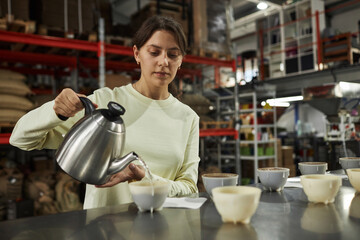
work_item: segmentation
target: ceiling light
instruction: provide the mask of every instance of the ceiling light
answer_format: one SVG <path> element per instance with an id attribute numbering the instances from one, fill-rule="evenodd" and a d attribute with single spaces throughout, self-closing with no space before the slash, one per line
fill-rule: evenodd
<path id="1" fill-rule="evenodd" d="M 266 3 L 267 2 L 261 1 L 257 4 L 257 8 L 260 10 L 264 10 L 268 8 L 268 4 Z"/>
<path id="2" fill-rule="evenodd" d="M 286 107 L 290 106 L 290 102 L 297 101 L 301 101 L 303 100 L 303 96 L 294 96 L 290 97 L 285 97 L 281 98 L 269 99 L 265 101 L 264 101 L 260 104 L 263 106 L 267 103 L 271 106 L 282 107 Z"/>

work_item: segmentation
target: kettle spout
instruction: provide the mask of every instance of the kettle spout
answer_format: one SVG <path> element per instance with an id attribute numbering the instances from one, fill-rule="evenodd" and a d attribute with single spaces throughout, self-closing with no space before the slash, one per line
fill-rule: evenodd
<path id="1" fill-rule="evenodd" d="M 127 167 L 132 161 L 140 159 L 139 158 L 139 157 L 135 152 L 131 152 L 121 158 L 117 158 L 113 160 L 109 168 L 108 169 L 108 175 L 112 175 L 116 173 L 121 171 Z"/>

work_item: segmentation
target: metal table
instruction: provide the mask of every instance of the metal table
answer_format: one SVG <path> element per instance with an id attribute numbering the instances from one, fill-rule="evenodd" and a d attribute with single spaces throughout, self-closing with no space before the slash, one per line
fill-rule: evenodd
<path id="1" fill-rule="evenodd" d="M 306 196 L 301 188 L 285 188 L 283 192 L 262 192 L 259 207 L 248 225 L 239 224 L 235 225 L 231 223 L 223 224 L 212 200 L 208 198 L 201 208 L 196 210 L 184 209 L 166 208 L 159 212 L 149 213 L 139 213 L 134 203 L 115 206 L 28 218 L 0 222 L 0 239 L 38 239 L 92 239 L 96 240 L 109 239 L 154 239 L 158 240 L 181 239 L 245 239 L 249 240 L 256 239 L 287 239 L 330 239 L 360 239 L 360 194 L 355 194 L 355 190 L 348 186 L 342 186 L 336 198 L 335 203 L 326 205 L 309 203 Z M 205 192 L 191 197 L 209 197 Z M 256 187 L 262 187 L 258 183 Z"/>

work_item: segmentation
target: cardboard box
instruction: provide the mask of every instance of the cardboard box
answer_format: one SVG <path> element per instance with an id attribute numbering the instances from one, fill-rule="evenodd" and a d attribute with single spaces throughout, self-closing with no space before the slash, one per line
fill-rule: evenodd
<path id="1" fill-rule="evenodd" d="M 282 163 L 285 167 L 285 165 L 289 165 L 294 164 L 294 155 L 293 157 L 294 152 L 294 148 L 291 146 L 283 146 L 281 147 L 282 157 Z"/>
<path id="2" fill-rule="evenodd" d="M 134 31 L 138 30 L 143 22 L 150 17 L 156 15 L 167 16 L 172 18 L 177 21 L 181 25 L 186 36 L 189 34 L 188 23 L 187 9 L 183 9 L 183 7 L 178 5 L 163 1 L 159 1 L 159 6 L 156 1 L 151 1 L 146 5 L 139 11 L 135 13 L 131 16 L 131 26 Z M 157 8 L 157 7 L 159 7 L 159 13 Z M 134 34 L 135 32 L 131 33 Z"/>
<path id="3" fill-rule="evenodd" d="M 278 165 L 276 166 L 280 167 L 283 166 L 282 152 L 282 148 L 281 139 L 277 139 L 277 157 Z"/>
<path id="4" fill-rule="evenodd" d="M 290 173 L 289 177 L 293 177 L 297 176 L 297 169 L 295 164 L 292 164 L 283 166 L 284 168 L 288 168 L 290 169 Z"/>
<path id="5" fill-rule="evenodd" d="M 125 75 L 115 74 L 106 74 L 105 82 L 105 86 L 110 88 L 111 89 L 122 86 L 126 85 L 132 82 L 131 77 Z"/>

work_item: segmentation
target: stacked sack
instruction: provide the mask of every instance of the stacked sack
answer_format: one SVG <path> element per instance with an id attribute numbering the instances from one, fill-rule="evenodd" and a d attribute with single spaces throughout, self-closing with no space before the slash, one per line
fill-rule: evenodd
<path id="1" fill-rule="evenodd" d="M 27 198 L 34 200 L 35 215 L 46 215 L 64 212 L 79 210 L 83 208 L 82 204 L 80 200 L 79 192 L 79 188 L 80 182 L 72 178 L 65 173 L 60 171 L 56 172 L 49 170 L 44 170 L 40 171 L 32 172 L 26 180 L 25 185 L 25 194 Z"/>
<path id="2" fill-rule="evenodd" d="M 30 88 L 25 83 L 26 77 L 23 75 L 12 71 L 0 69 L 0 125 L 14 125 L 25 113 L 34 108 L 33 104 L 27 97 L 31 92 Z"/>

